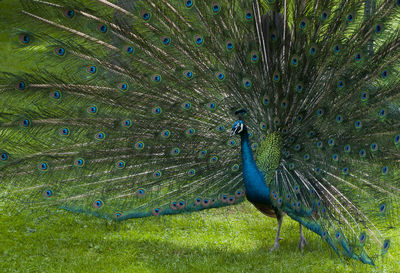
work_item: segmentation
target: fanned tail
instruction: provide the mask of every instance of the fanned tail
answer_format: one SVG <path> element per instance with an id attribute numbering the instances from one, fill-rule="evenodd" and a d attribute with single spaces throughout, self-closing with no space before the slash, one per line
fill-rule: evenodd
<path id="1" fill-rule="evenodd" d="M 233 121 L 232 111 L 244 104 L 248 108 L 257 102 L 263 86 L 263 79 L 254 77 L 261 70 L 257 34 L 255 28 L 251 1 L 221 1 L 217 2 L 189 1 L 123 1 L 119 2 L 99 1 L 45 1 L 25 0 L 20 8 L 15 7 L 15 19 L 10 25 L 14 32 L 11 39 L 14 46 L 13 56 L 25 64 L 25 72 L 3 73 L 1 77 L 1 145 L 2 157 L 0 173 L 8 202 L 16 200 L 29 209 L 39 212 L 46 207 L 57 206 L 73 211 L 90 213 L 100 217 L 120 220 L 135 217 L 186 212 L 234 204 L 243 200 L 244 194 L 237 140 L 230 140 L 227 130 Z M 254 122 L 263 118 L 265 111 L 261 108 L 252 114 Z"/>

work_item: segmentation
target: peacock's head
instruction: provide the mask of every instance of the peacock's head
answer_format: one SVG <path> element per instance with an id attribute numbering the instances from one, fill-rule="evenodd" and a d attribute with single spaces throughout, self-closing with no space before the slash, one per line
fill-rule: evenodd
<path id="1" fill-rule="evenodd" d="M 238 120 L 233 124 L 230 136 L 232 137 L 233 136 L 237 134 L 240 134 L 246 131 L 246 127 L 243 121 L 242 120 Z"/>
<path id="2" fill-rule="evenodd" d="M 238 110 L 234 113 L 239 119 L 233 124 L 230 136 L 232 137 L 233 136 L 237 134 L 241 134 L 247 132 L 247 129 L 245 124 L 244 123 L 243 118 L 244 116 L 247 112 L 247 110 L 243 108 Z"/>

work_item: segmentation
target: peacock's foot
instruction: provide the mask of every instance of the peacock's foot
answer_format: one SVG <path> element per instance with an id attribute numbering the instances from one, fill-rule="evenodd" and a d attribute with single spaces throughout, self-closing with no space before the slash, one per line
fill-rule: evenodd
<path id="1" fill-rule="evenodd" d="M 303 250 L 305 245 L 306 245 L 306 241 L 304 237 L 305 236 L 301 236 L 299 241 L 299 245 L 298 246 L 302 254 L 303 254 Z"/>
<path id="2" fill-rule="evenodd" d="M 272 248 L 270 250 L 271 252 L 279 249 L 279 243 L 276 242 Z"/>
<path id="3" fill-rule="evenodd" d="M 283 239 L 281 238 L 280 238 L 276 241 L 275 241 L 274 245 L 270 250 L 271 252 L 279 249 L 279 241 Z"/>

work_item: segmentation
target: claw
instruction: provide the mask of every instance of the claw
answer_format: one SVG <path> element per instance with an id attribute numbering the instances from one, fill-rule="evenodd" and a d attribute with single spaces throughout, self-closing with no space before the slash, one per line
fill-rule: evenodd
<path id="1" fill-rule="evenodd" d="M 302 254 L 303 254 L 303 250 L 305 245 L 306 245 L 306 240 L 304 238 L 300 238 L 299 243 L 299 249 L 300 249 Z"/>
<path id="2" fill-rule="evenodd" d="M 299 244 L 298 246 L 302 254 L 303 254 L 303 250 L 305 245 L 306 245 L 306 240 L 305 240 L 302 228 L 302 226 L 300 223 L 300 237 Z"/>
<path id="3" fill-rule="evenodd" d="M 278 222 L 278 225 L 276 237 L 274 245 L 270 250 L 271 252 L 279 249 L 279 241 L 283 239 L 281 238 L 280 237 L 280 232 L 282 221 L 282 216 L 278 216 L 277 218 Z"/>
<path id="4" fill-rule="evenodd" d="M 279 243 L 275 242 L 274 246 L 269 250 L 272 252 L 279 249 Z"/>

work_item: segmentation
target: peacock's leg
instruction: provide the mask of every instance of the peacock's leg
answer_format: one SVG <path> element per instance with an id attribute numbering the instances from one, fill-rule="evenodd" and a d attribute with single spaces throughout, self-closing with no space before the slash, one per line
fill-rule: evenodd
<path id="1" fill-rule="evenodd" d="M 304 237 L 302 226 L 299 222 L 300 232 L 300 234 L 299 247 L 301 251 L 302 254 L 303 252 L 304 246 L 306 245 L 306 241 Z"/>
<path id="2" fill-rule="evenodd" d="M 276 237 L 274 245 L 270 250 L 273 251 L 279 248 L 279 241 L 281 240 L 280 236 L 280 232 L 283 216 L 279 213 L 277 213 L 277 217 L 278 225 Z"/>

